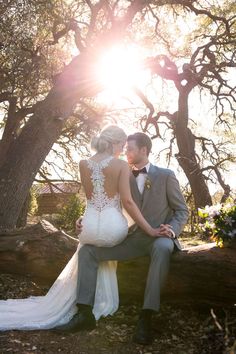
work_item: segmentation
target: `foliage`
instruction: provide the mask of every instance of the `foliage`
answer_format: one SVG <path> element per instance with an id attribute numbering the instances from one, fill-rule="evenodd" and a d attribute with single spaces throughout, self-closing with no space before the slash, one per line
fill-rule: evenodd
<path id="1" fill-rule="evenodd" d="M 31 188 L 30 192 L 30 196 L 29 205 L 28 214 L 31 216 L 35 215 L 38 209 L 38 205 L 37 198 L 38 196 L 36 190 L 33 188 Z"/>
<path id="2" fill-rule="evenodd" d="M 219 247 L 223 247 L 229 245 L 231 242 L 236 240 L 236 204 L 219 204 L 212 206 L 207 206 L 203 209 L 198 209 L 198 213 L 200 217 L 204 220 L 204 223 L 200 225 L 205 234 L 210 235 L 216 242 Z"/>
<path id="3" fill-rule="evenodd" d="M 70 198 L 68 202 L 62 209 L 57 218 L 57 225 L 68 230 L 75 231 L 75 223 L 78 218 L 83 215 L 85 207 L 85 205 L 80 200 L 78 196 L 79 195 L 75 195 Z"/>
<path id="4" fill-rule="evenodd" d="M 76 18 L 78 10 L 74 1 L 70 2 L 62 0 L 58 1 L 50 0 L 44 3 L 36 0 L 19 1 L 15 0 L 2 4 L 1 13 L 0 31 L 0 138 L 3 133 L 4 139 L 0 140 L 0 144 L 5 145 L 7 139 L 10 145 L 13 136 L 15 141 L 17 138 L 39 103 L 44 100 L 59 74 L 72 58 L 72 50 L 75 46 L 72 31 L 73 25 L 72 18 Z M 63 130 L 60 137 L 51 151 L 51 156 L 47 157 L 39 172 L 39 176 L 44 179 L 56 173 L 61 178 L 65 172 L 74 179 L 77 167 L 73 165 L 73 150 L 79 151 L 86 144 L 90 137 L 91 121 L 89 114 L 80 106 L 76 108 L 74 116 L 70 117 Z M 7 134 L 9 117 L 15 122 L 10 128 L 9 134 Z M 93 113 L 93 130 L 97 128 L 95 121 Z"/>

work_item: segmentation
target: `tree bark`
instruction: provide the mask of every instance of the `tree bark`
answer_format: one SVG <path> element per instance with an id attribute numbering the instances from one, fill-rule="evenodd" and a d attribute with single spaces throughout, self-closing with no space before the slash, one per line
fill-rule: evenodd
<path id="1" fill-rule="evenodd" d="M 190 248 L 183 251 L 173 254 L 171 264 L 168 280 L 163 290 L 163 299 L 167 299 L 173 302 L 185 302 L 208 303 L 222 305 L 230 305 L 236 302 L 236 284 L 235 280 L 236 268 L 236 249 L 226 248 L 224 249 L 216 248 L 214 244 L 206 244 L 204 245 Z M 78 240 L 69 237 L 45 221 L 43 221 L 38 224 L 22 229 L 5 232 L 0 238 L 0 271 L 3 273 L 11 273 L 29 275 L 37 282 L 46 285 L 51 285 L 57 277 L 77 248 Z M 142 301 L 149 261 L 148 257 L 143 257 L 135 260 L 124 262 L 120 262 L 118 266 L 118 278 L 120 294 L 122 303 L 132 303 L 133 299 Z"/>
<path id="2" fill-rule="evenodd" d="M 195 146 L 195 140 L 194 136 L 191 131 L 188 127 L 188 97 L 189 93 L 187 89 L 183 88 L 179 90 L 179 97 L 177 117 L 175 126 L 174 130 L 175 130 L 177 144 L 178 146 L 179 152 L 176 157 L 188 180 L 192 191 L 196 208 L 203 207 L 207 205 L 212 205 L 212 201 L 210 193 L 203 174 L 200 167 L 196 157 Z"/>
<path id="3" fill-rule="evenodd" d="M 30 200 L 30 193 L 28 193 L 25 201 L 24 201 L 22 209 L 21 208 L 20 214 L 17 221 L 16 226 L 18 228 L 25 227 L 27 223 L 27 217 L 29 208 Z"/>
<path id="4" fill-rule="evenodd" d="M 3 273 L 22 274 L 31 276 L 34 280 L 40 281 L 46 284 L 52 283 L 57 277 L 75 251 L 77 246 L 78 242 L 69 238 L 46 221 L 42 221 L 35 225 L 25 227 L 27 228 L 18 229 L 6 232 L 0 236 L 0 271 Z"/>

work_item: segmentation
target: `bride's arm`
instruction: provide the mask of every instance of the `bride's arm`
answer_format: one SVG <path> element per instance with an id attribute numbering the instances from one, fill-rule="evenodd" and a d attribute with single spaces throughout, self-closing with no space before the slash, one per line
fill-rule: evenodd
<path id="1" fill-rule="evenodd" d="M 80 178 L 83 188 L 85 183 L 84 169 L 86 162 L 86 160 L 80 160 L 79 164 L 79 168 Z"/>
<path id="2" fill-rule="evenodd" d="M 129 177 L 130 179 L 130 170 L 128 164 L 123 161 L 122 162 L 122 166 L 119 181 L 119 191 L 122 203 L 124 207 L 128 213 L 140 228 L 144 230 L 145 232 L 151 236 L 157 236 L 157 230 L 151 227 L 149 223 L 145 220 L 136 204 L 133 200 L 131 195 Z"/>

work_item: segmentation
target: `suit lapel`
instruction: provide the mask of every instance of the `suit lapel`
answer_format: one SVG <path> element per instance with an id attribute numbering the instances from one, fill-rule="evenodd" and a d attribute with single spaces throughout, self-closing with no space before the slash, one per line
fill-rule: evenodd
<path id="1" fill-rule="evenodd" d="M 149 196 L 151 195 L 152 191 L 152 186 L 155 180 L 157 175 L 157 171 L 156 167 L 151 164 L 150 163 L 150 167 L 148 172 L 147 177 L 145 184 L 144 191 L 142 197 L 142 202 L 141 211 L 143 211 L 145 207 L 147 202 L 148 202 Z M 150 188 L 147 188 L 146 185 L 149 180 L 150 184 Z"/>
<path id="2" fill-rule="evenodd" d="M 141 209 L 142 201 L 142 196 L 139 191 L 136 180 L 133 174 L 131 172 L 130 177 L 130 183 L 132 196 L 137 205 L 138 205 L 139 209 Z"/>

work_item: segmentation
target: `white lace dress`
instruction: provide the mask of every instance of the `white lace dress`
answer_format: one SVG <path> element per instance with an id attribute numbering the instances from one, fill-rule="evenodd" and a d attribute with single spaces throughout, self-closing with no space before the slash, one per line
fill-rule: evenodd
<path id="1" fill-rule="evenodd" d="M 108 166 L 113 157 L 111 156 L 98 163 L 88 159 L 88 166 L 91 170 L 92 174 L 93 191 L 92 198 L 87 201 L 87 207 L 83 219 L 83 230 L 79 238 L 80 243 L 77 250 L 45 296 L 30 297 L 25 299 L 9 299 L 0 301 L 0 331 L 15 329 L 25 330 L 48 329 L 67 323 L 77 311 L 76 304 L 77 273 L 78 271 L 78 252 L 80 247 L 84 244 L 91 244 L 99 246 L 111 247 L 123 241 L 127 235 L 128 229 L 127 220 L 123 215 L 120 206 L 120 199 L 118 194 L 113 198 L 109 198 L 104 189 L 104 183 L 105 177 L 103 173 L 103 169 Z M 93 311 L 96 319 L 109 314 L 113 314 L 118 308 L 119 300 L 116 273 L 116 268 L 117 262 L 113 261 L 100 263 L 98 273 L 95 300 Z"/>

